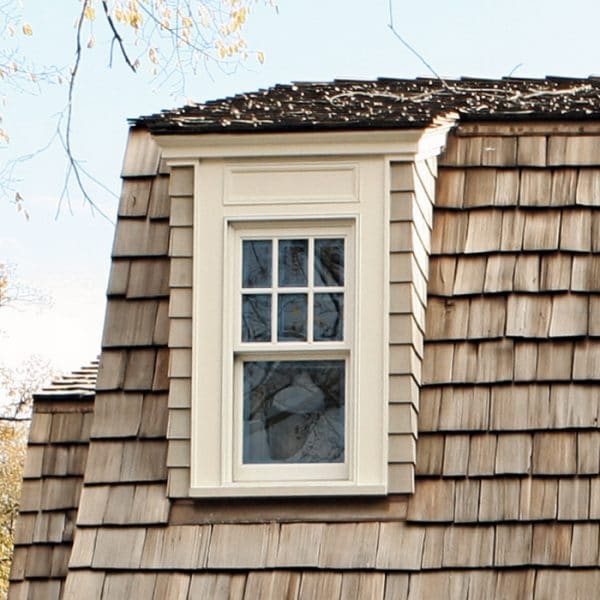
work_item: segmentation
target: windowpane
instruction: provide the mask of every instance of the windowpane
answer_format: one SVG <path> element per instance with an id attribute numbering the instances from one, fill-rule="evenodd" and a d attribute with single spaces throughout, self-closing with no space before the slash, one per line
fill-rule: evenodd
<path id="1" fill-rule="evenodd" d="M 278 299 L 278 341 L 305 341 L 307 338 L 307 294 L 279 294 Z"/>
<path id="2" fill-rule="evenodd" d="M 272 240 L 243 240 L 243 263 L 242 284 L 244 288 L 271 287 L 272 275 Z"/>
<path id="3" fill-rule="evenodd" d="M 308 240 L 281 240 L 279 243 L 279 286 L 307 286 L 307 270 Z"/>
<path id="4" fill-rule="evenodd" d="M 329 294 L 315 294 L 314 299 L 314 324 L 313 337 L 315 341 L 343 340 L 343 305 L 344 297 L 342 293 L 331 293 Z"/>
<path id="5" fill-rule="evenodd" d="M 271 340 L 271 294 L 249 294 L 242 297 L 242 341 L 246 342 L 267 341 Z"/>
<path id="6" fill-rule="evenodd" d="M 340 286 L 344 285 L 344 239 L 315 239 L 314 274 L 314 286 Z"/>
<path id="7" fill-rule="evenodd" d="M 345 397 L 345 362 L 341 360 L 322 360 L 318 361 L 246 361 L 243 366 L 243 463 L 339 463 L 344 461 Z"/>

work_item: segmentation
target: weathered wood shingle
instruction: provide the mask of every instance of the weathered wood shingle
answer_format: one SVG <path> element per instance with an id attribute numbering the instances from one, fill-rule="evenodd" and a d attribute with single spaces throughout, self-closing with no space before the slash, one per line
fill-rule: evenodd
<path id="1" fill-rule="evenodd" d="M 175 166 L 168 177 L 152 138 L 140 128 L 133 131 L 123 172 L 126 179 L 121 198 L 93 426 L 87 414 L 47 412 L 34 415 L 13 572 L 14 597 L 114 598 L 136 595 L 152 598 L 360 598 L 417 600 L 445 595 L 452 599 L 595 597 L 598 585 L 600 513 L 600 258 L 600 139 L 598 122 L 463 122 L 450 137 L 438 173 L 435 159 L 390 166 L 390 257 L 389 496 L 384 498 L 330 499 L 189 499 L 192 313 L 194 172 L 190 167 Z M 244 129 L 245 123 L 221 121 L 240 98 L 216 104 L 210 116 L 197 107 L 145 120 L 155 131 L 168 124 L 190 130 Z M 528 99 L 531 83 L 513 81 L 496 97 L 498 110 L 544 106 L 543 95 L 574 84 L 547 81 Z M 300 86 L 252 96 L 259 127 L 272 127 L 261 120 L 273 95 L 313 97 L 319 86 Z M 595 109 L 597 82 L 558 100 L 569 110 Z M 362 105 L 360 82 L 340 83 L 344 107 Z M 400 103 L 384 95 L 380 105 L 403 120 L 414 108 L 409 97 Z M 430 119 L 439 98 L 438 82 L 423 82 L 408 90 L 433 93 L 423 113 Z M 459 91 L 465 118 L 474 107 Z M 70 574 L 62 584 L 70 551 Z M 349 126 L 365 125 L 360 115 Z M 398 84 L 381 84 L 388 93 Z"/>

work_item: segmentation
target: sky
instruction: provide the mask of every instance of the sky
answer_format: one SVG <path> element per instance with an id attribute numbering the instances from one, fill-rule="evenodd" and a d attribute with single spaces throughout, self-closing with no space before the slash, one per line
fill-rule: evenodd
<path id="1" fill-rule="evenodd" d="M 111 68 L 108 38 L 100 23 L 94 24 L 95 47 L 84 50 L 74 100 L 73 142 L 75 156 L 103 187 L 90 182 L 87 189 L 108 219 L 93 211 L 74 189 L 69 201 L 60 199 L 65 173 L 65 156 L 56 139 L 46 150 L 16 165 L 13 188 L 5 190 L 9 198 L 18 190 L 31 217 L 27 221 L 6 198 L 0 198 L 0 261 L 13 264 L 20 283 L 38 289 L 50 302 L 0 309 L 0 364 L 17 365 L 33 353 L 50 360 L 56 370 L 69 371 L 89 362 L 99 353 L 114 220 L 120 186 L 119 176 L 127 133 L 127 118 L 181 105 L 188 99 L 200 101 L 293 81 L 328 81 L 336 78 L 429 77 L 432 73 L 389 31 L 389 0 L 278 0 L 278 10 L 259 4 L 250 18 L 245 36 L 250 48 L 263 51 L 266 59 L 262 65 L 253 57 L 229 74 L 213 68 L 189 75 L 184 95 L 167 85 L 158 86 L 144 73 L 133 75 L 115 56 Z M 444 77 L 501 77 L 513 72 L 515 76 L 542 77 L 548 75 L 585 77 L 600 73 L 600 45 L 596 33 L 600 12 L 598 1 L 519 0 L 463 0 L 410 3 L 392 0 L 394 23 L 401 35 Z M 0 168 L 49 144 L 68 91 L 64 84 L 24 90 L 0 81 L 2 125 L 10 135 L 10 144 L 0 149 Z M 72 61 L 75 44 L 74 23 L 81 5 L 78 0 L 24 0 L 24 18 L 33 28 L 33 37 L 19 37 L 21 49 L 41 65 L 66 65 Z"/>

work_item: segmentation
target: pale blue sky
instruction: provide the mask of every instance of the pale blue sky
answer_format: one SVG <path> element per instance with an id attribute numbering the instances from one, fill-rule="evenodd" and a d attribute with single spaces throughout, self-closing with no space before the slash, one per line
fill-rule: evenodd
<path id="1" fill-rule="evenodd" d="M 90 211 L 75 194 L 70 211 L 65 205 L 55 220 L 65 163 L 58 144 L 22 166 L 18 172 L 31 219 L 28 223 L 5 202 L 0 203 L 0 258 L 16 264 L 22 281 L 47 291 L 54 299 L 52 306 L 0 312 L 0 362 L 16 363 L 34 350 L 49 358 L 61 369 L 73 369 L 93 358 L 99 349 L 113 226 Z M 596 31 L 600 16 L 600 5 L 590 0 L 559 1 L 555 0 L 464 0 L 415 3 L 393 1 L 396 26 L 443 76 L 472 76 L 501 77 L 520 64 L 516 76 L 585 76 L 600 72 L 600 44 Z M 358 78 L 430 76 L 426 68 L 388 32 L 388 0 L 279 0 L 279 15 L 269 8 L 257 9 L 246 32 L 250 47 L 264 50 L 267 59 L 262 67 L 254 59 L 229 77 L 214 69 L 189 77 L 186 97 L 203 100 L 291 81 L 328 80 L 335 78 Z M 97 24 L 95 48 L 85 51 L 76 95 L 75 152 L 95 176 L 116 193 L 127 129 L 126 118 L 182 104 L 183 97 L 174 97 L 167 88 L 156 91 L 144 76 L 130 74 L 116 58 L 113 70 L 107 69 L 108 49 L 103 26 Z M 5 88 L 4 126 L 12 136 L 9 149 L 0 151 L 1 162 L 44 146 L 55 128 L 55 115 L 64 107 L 66 86 L 53 86 L 39 95 L 27 95 Z M 25 0 L 25 11 L 36 35 L 24 41 L 24 48 L 41 64 L 67 64 L 74 53 L 74 21 L 80 5 L 76 0 Z M 114 214 L 117 200 L 92 185 L 95 200 L 110 214 Z"/>

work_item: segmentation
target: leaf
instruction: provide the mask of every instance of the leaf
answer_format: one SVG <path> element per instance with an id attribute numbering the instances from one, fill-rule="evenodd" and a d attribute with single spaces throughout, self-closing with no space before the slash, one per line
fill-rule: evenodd
<path id="1" fill-rule="evenodd" d="M 95 44 L 95 38 L 92 36 L 91 36 L 88 41 L 87 46 L 88 49 L 93 47 Z"/>
<path id="2" fill-rule="evenodd" d="M 95 9 L 90 3 L 88 3 L 85 8 L 84 13 L 84 17 L 89 20 L 91 21 L 95 20 L 96 16 Z"/>
<path id="3" fill-rule="evenodd" d="M 264 58 L 264 53 L 261 51 L 260 50 L 257 54 L 257 57 L 260 64 L 264 64 L 265 56 Z"/>
<path id="4" fill-rule="evenodd" d="M 23 33 L 27 36 L 32 36 L 33 34 L 33 30 L 30 24 L 26 23 L 24 25 L 23 23 L 22 29 Z"/>

